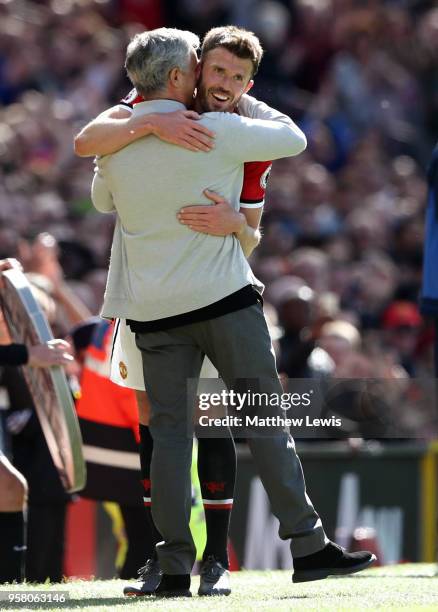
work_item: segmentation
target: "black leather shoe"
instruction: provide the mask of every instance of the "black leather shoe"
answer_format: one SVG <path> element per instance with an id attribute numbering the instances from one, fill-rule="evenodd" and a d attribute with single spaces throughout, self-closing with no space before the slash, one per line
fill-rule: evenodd
<path id="1" fill-rule="evenodd" d="M 188 597 L 192 597 L 192 594 L 190 590 L 190 575 L 171 575 L 163 574 L 162 578 L 158 586 L 155 590 L 153 594 L 156 598 Z"/>
<path id="2" fill-rule="evenodd" d="M 294 572 L 291 579 L 295 583 L 311 581 L 323 579 L 329 576 L 338 575 L 346 575 L 362 571 L 371 565 L 376 561 L 376 557 L 373 553 L 366 551 L 361 551 L 352 553 L 346 552 L 343 548 L 330 541 L 321 551 L 307 556 L 294 559 Z"/>

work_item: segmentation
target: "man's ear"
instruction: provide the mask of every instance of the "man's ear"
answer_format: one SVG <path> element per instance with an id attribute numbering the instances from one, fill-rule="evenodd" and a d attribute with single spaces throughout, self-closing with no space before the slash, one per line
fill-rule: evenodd
<path id="1" fill-rule="evenodd" d="M 252 88 L 254 84 L 254 80 L 251 79 L 248 83 L 245 89 L 244 93 L 246 93 Z"/>
<path id="2" fill-rule="evenodd" d="M 175 66 L 169 73 L 169 84 L 176 88 L 179 88 L 180 84 L 180 80 L 181 72 L 179 68 Z"/>
<path id="3" fill-rule="evenodd" d="M 199 61 L 196 67 L 195 71 L 196 79 L 197 84 L 199 80 L 201 75 L 202 67 L 202 63 L 203 62 Z"/>

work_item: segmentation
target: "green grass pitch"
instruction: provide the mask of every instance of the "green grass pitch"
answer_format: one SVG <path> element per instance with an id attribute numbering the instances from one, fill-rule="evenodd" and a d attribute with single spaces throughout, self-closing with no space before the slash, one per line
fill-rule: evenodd
<path id="1" fill-rule="evenodd" d="M 229 597 L 199 598 L 196 594 L 199 577 L 192 579 L 192 591 L 194 595 L 191 599 L 155 600 L 151 598 L 127 599 L 122 596 L 122 589 L 126 582 L 118 580 L 104 581 L 75 581 L 60 585 L 34 585 L 0 586 L 0 592 L 10 589 L 24 591 L 37 591 L 43 593 L 60 590 L 69 592 L 69 601 L 64 604 L 55 603 L 35 604 L 12 604 L 0 600 L 0 609 L 19 610 L 81 610 L 95 612 L 119 610 L 125 612 L 150 610 L 155 612 L 179 611 L 237 612 L 256 611 L 292 611 L 311 610 L 321 612 L 352 612 L 362 610 L 369 612 L 376 610 L 394 611 L 405 610 L 418 610 L 434 612 L 438 611 L 438 567 L 431 564 L 407 564 L 394 567 L 371 569 L 351 577 L 335 578 L 295 585 L 291 581 L 291 571 L 244 571 L 231 574 L 233 592 Z"/>

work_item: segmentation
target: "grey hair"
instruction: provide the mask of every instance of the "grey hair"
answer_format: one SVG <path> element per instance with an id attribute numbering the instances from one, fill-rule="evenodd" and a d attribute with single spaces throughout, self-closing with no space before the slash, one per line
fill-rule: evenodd
<path id="1" fill-rule="evenodd" d="M 190 63 L 190 49 L 198 50 L 200 46 L 200 41 L 198 36 L 190 32 L 172 28 L 161 28 L 136 34 L 127 47 L 125 66 L 129 79 L 140 94 L 147 97 L 156 92 L 165 89 L 170 71 L 175 68 L 187 70 Z"/>

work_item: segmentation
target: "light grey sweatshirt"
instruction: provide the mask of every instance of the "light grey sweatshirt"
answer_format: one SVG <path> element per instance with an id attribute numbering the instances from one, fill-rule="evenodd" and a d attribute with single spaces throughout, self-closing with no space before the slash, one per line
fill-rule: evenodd
<path id="1" fill-rule="evenodd" d="M 214 303 L 249 284 L 263 288 L 254 276 L 235 236 L 218 237 L 195 232 L 179 223 L 176 215 L 185 204 L 210 204 L 202 192 L 207 188 L 220 194 L 238 209 L 243 177 L 243 163 L 247 161 L 266 161 L 299 154 L 306 146 L 305 136 L 294 124 L 245 118 L 232 113 L 205 113 L 200 122 L 216 133 L 215 148 L 207 153 L 194 153 L 150 136 L 138 140 L 114 154 L 98 158 L 92 190 L 93 204 L 102 212 L 117 211 L 118 216 L 113 242 L 102 316 L 126 318 L 142 321 L 151 321 L 192 311 Z M 142 102 L 134 107 L 134 114 L 171 112 L 185 108 L 179 102 L 168 100 Z"/>

